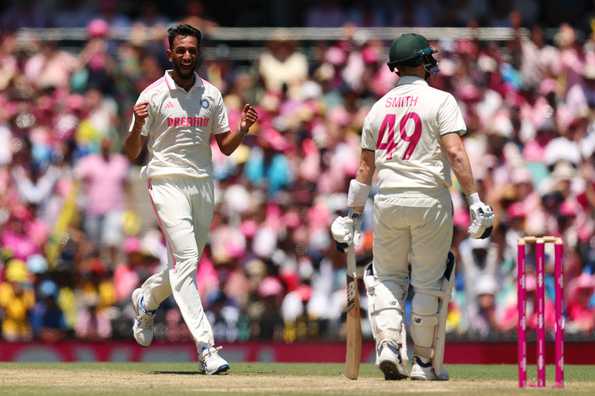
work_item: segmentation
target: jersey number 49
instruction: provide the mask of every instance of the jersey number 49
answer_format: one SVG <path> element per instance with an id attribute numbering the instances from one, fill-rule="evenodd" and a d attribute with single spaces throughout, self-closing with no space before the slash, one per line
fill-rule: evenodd
<path id="1" fill-rule="evenodd" d="M 407 112 L 401 119 L 399 123 L 399 132 L 400 138 L 395 139 L 395 132 L 396 114 L 387 114 L 382 121 L 379 131 L 376 147 L 379 150 L 386 150 L 386 159 L 391 160 L 395 151 L 401 147 L 403 142 L 409 143 L 401 156 L 403 160 L 409 160 L 415 149 L 421 136 L 422 130 L 422 124 L 420 116 L 414 112 Z M 414 124 L 412 135 L 407 135 L 407 126 L 410 121 Z M 388 137 L 384 138 L 388 129 Z"/>

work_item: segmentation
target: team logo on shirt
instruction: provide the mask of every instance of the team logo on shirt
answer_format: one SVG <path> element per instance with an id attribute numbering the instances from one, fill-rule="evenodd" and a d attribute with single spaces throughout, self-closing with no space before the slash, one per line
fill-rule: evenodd
<path id="1" fill-rule="evenodd" d="M 205 109 L 208 109 L 209 105 L 209 101 L 206 99 L 202 99 L 200 103 L 201 103 L 201 107 Z"/>
<path id="2" fill-rule="evenodd" d="M 175 108 L 175 104 L 171 101 L 166 101 L 164 105 L 164 109 L 166 109 L 166 110 Z"/>

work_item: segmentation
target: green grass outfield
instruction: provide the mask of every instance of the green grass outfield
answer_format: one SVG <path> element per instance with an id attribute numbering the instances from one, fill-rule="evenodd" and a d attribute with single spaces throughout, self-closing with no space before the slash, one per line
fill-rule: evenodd
<path id="1" fill-rule="evenodd" d="M 196 364 L 186 363 L 0 363 L 0 394 L 21 395 L 109 395 L 113 394 L 142 396 L 151 395 L 165 396 L 170 394 L 241 395 L 358 395 L 368 394 L 423 395 L 445 395 L 502 396 L 512 394 L 538 394 L 595 395 L 595 366 L 582 366 L 574 365 L 566 367 L 566 386 L 564 390 L 553 389 L 553 366 L 548 367 L 548 390 L 531 389 L 519 390 L 517 386 L 517 368 L 513 365 L 448 365 L 451 378 L 449 382 L 385 381 L 374 365 L 362 364 L 360 380 L 352 381 L 342 377 L 342 364 L 234 363 L 230 374 L 223 376 L 207 376 L 196 374 Z M 529 375 L 534 374 L 534 367 L 530 367 Z"/>

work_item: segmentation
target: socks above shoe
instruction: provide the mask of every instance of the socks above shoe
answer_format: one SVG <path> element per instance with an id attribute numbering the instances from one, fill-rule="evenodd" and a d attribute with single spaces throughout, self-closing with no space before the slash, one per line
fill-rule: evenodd
<path id="1" fill-rule="evenodd" d="M 156 310 L 150 310 L 146 309 L 144 302 L 144 296 L 141 296 L 139 300 L 138 307 L 139 305 L 139 311 L 143 313 L 144 314 L 150 315 L 154 315 L 156 312 Z"/>
<path id="2" fill-rule="evenodd" d="M 419 356 L 415 356 L 415 362 L 419 365 L 424 368 L 428 368 L 432 366 L 432 361 L 429 359 L 424 358 Z"/>

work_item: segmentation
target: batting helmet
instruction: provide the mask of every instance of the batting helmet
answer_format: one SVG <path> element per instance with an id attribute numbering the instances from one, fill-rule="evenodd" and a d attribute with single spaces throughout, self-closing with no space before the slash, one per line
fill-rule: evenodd
<path id="1" fill-rule="evenodd" d="M 438 72 L 437 60 L 431 55 L 437 52 L 435 49 L 431 48 L 426 38 L 421 35 L 414 33 L 406 33 L 398 37 L 391 45 L 389 52 L 389 61 L 387 64 L 391 72 L 400 66 L 405 66 L 414 67 L 423 64 L 426 71 L 431 74 Z"/>

